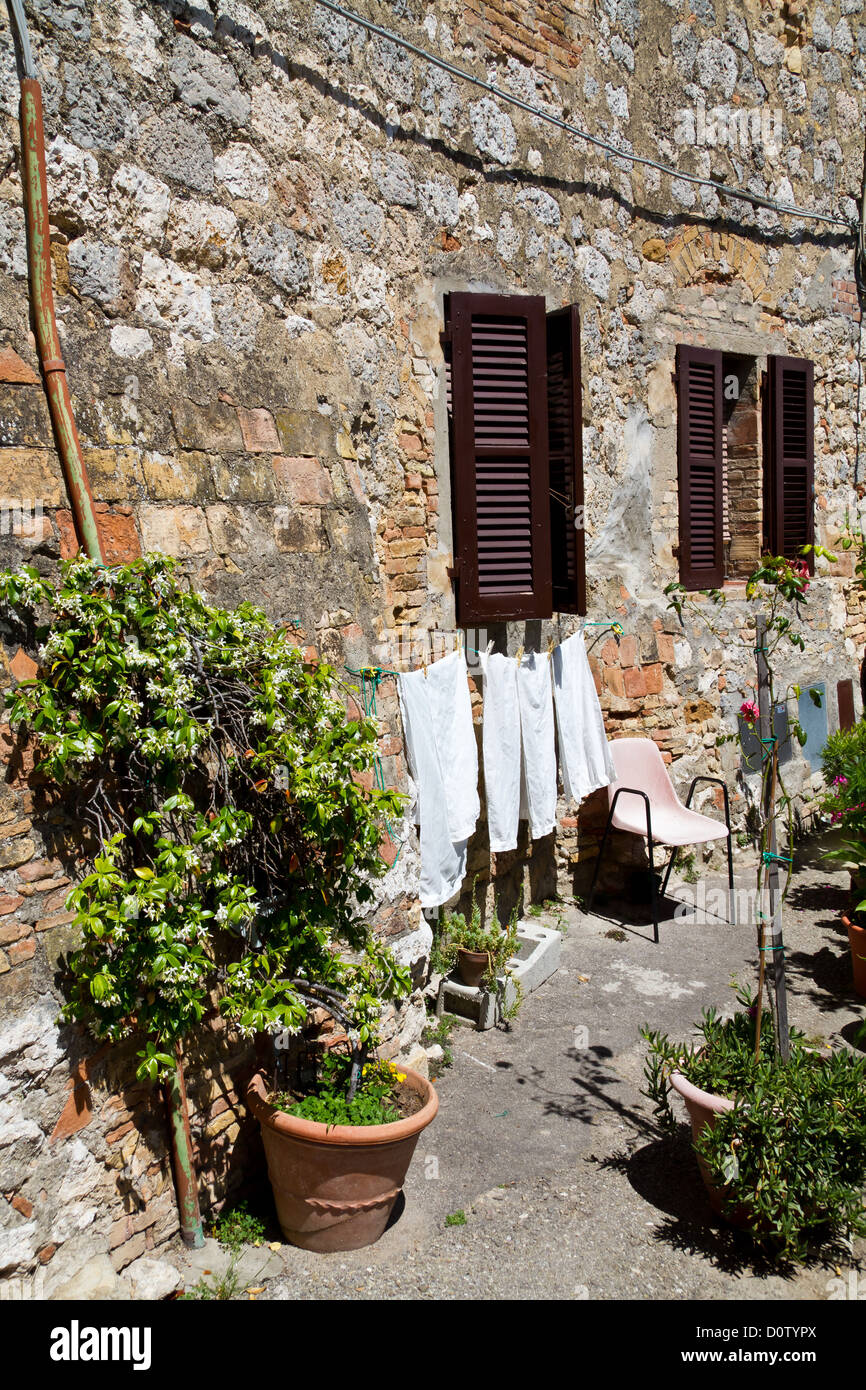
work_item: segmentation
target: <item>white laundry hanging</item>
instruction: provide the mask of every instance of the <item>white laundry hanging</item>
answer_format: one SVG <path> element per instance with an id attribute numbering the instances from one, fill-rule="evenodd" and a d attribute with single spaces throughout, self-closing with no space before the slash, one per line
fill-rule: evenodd
<path id="1" fill-rule="evenodd" d="M 553 833 L 556 823 L 557 781 L 553 701 L 550 661 L 546 654 L 527 653 L 517 665 L 517 681 L 523 761 L 522 772 L 526 805 L 532 838 L 537 839 Z"/>
<path id="2" fill-rule="evenodd" d="M 479 653 L 479 658 L 484 682 L 483 753 L 488 826 L 491 852 L 500 853 L 515 849 L 517 844 L 521 797 L 521 729 L 517 679 L 517 661 L 499 653 Z"/>
<path id="3" fill-rule="evenodd" d="M 465 876 L 467 843 L 475 829 L 480 812 L 477 746 L 474 732 L 466 662 L 462 652 L 456 652 L 422 670 L 399 675 L 397 682 L 410 770 L 416 786 L 415 821 L 420 827 L 421 869 L 420 901 L 423 908 L 438 907 L 456 894 Z"/>
<path id="4" fill-rule="evenodd" d="M 604 728 L 603 718 L 585 647 L 584 637 L 580 631 L 554 649 L 552 663 L 560 764 L 566 798 L 578 803 L 595 790 L 616 781 L 616 773 Z"/>

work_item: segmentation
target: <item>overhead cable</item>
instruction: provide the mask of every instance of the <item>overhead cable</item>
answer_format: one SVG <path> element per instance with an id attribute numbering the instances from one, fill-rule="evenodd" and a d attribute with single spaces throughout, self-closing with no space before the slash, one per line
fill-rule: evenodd
<path id="1" fill-rule="evenodd" d="M 743 188 L 729 186 L 711 178 L 693 175 L 623 149 L 541 108 L 529 103 L 498 86 L 418 46 L 399 34 L 357 14 L 330 0 L 315 0 L 317 4 L 376 35 L 412 53 L 419 58 L 459 79 L 482 89 L 501 101 L 516 107 L 532 117 L 545 121 L 601 150 L 610 156 L 659 171 L 676 179 L 696 185 L 711 187 L 723 195 L 783 214 L 844 227 L 850 233 L 859 234 L 858 224 L 848 219 L 777 201 Z"/>

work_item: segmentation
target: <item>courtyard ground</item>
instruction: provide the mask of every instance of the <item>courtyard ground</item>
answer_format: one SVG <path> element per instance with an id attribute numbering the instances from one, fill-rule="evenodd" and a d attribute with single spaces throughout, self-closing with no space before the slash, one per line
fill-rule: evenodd
<path id="1" fill-rule="evenodd" d="M 799 1271 L 784 1271 L 757 1256 L 748 1239 L 715 1220 L 708 1206 L 684 1123 L 672 1139 L 655 1129 L 650 1104 L 640 1093 L 644 1050 L 638 1034 L 641 1023 L 686 1038 L 705 1006 L 733 1007 L 731 980 L 756 981 L 754 928 L 676 914 L 676 899 L 694 901 L 700 887 L 673 878 L 662 916 L 660 945 L 654 945 L 647 913 L 622 924 L 618 905 L 599 900 L 591 917 L 572 904 L 561 907 L 562 961 L 556 974 L 526 999 L 514 1024 L 482 1033 L 460 1026 L 452 1034 L 453 1065 L 439 1076 L 440 1115 L 419 1140 L 399 1217 L 375 1246 L 349 1254 L 313 1255 L 287 1245 L 246 1252 L 238 1297 L 274 1300 L 370 1299 L 821 1300 L 850 1296 L 852 1269 L 864 1288 L 864 1242 L 849 1252 L 824 1252 Z M 802 847 L 785 916 L 790 1018 L 811 1039 L 854 1046 L 865 1007 L 852 990 L 848 945 L 840 920 L 848 877 L 823 859 L 820 840 Z M 173 1252 L 189 1287 L 207 1270 L 217 1276 L 227 1258 L 211 1240 L 203 1252 Z M 738 856 L 738 888 L 754 887 L 754 866 Z M 706 888 L 725 882 L 713 875 Z"/>

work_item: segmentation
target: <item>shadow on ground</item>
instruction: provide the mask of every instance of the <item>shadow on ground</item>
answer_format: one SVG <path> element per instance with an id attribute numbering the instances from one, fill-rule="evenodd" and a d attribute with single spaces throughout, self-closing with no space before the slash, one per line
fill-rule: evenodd
<path id="1" fill-rule="evenodd" d="M 623 1174 L 637 1194 L 660 1214 L 661 1218 L 653 1231 L 653 1239 L 690 1255 L 698 1254 L 709 1260 L 722 1272 L 733 1277 L 747 1275 L 760 1279 L 772 1276 L 791 1277 L 797 1268 L 790 1262 L 761 1251 L 746 1234 L 728 1225 L 712 1211 L 697 1165 L 688 1126 L 681 1125 L 671 1134 L 657 1137 L 650 1143 L 631 1153 L 617 1153 L 601 1160 L 601 1169 L 613 1169 Z M 850 1261 L 850 1251 L 841 1243 L 818 1245 L 802 1266 L 807 1269 L 832 1269 L 840 1259 Z"/>

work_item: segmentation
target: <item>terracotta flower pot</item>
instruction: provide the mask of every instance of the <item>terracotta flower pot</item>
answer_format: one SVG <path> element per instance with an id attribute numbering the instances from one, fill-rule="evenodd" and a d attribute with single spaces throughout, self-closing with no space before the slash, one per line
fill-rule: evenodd
<path id="1" fill-rule="evenodd" d="M 859 926 L 843 915 L 842 921 L 847 930 L 852 959 L 853 977 L 855 991 L 862 997 L 866 997 L 866 928 Z"/>
<path id="2" fill-rule="evenodd" d="M 381 1237 L 402 1187 L 420 1132 L 436 1117 L 439 1097 L 430 1082 L 411 1070 L 405 1071 L 407 1083 L 425 1102 L 415 1115 L 384 1125 L 358 1126 L 328 1126 L 296 1117 L 275 1109 L 267 1100 L 267 1084 L 261 1071 L 252 1078 L 247 1091 L 247 1103 L 260 1122 L 280 1227 L 290 1243 L 315 1252 L 351 1250 L 371 1244 Z"/>
<path id="3" fill-rule="evenodd" d="M 482 979 L 490 964 L 490 958 L 487 952 L 475 952 L 459 946 L 457 957 L 457 973 L 462 983 L 467 986 L 475 988 L 480 986 Z"/>
<path id="4" fill-rule="evenodd" d="M 718 1114 L 732 1110 L 735 1104 L 729 1099 L 706 1092 L 697 1087 L 678 1071 L 671 1074 L 671 1085 L 685 1102 L 691 1123 L 693 1142 L 701 1135 L 705 1127 L 713 1128 Z M 740 1224 L 736 1215 L 732 1216 L 722 1210 L 726 1190 L 715 1183 L 709 1166 L 700 1154 L 695 1154 L 713 1211 L 736 1224 Z"/>

